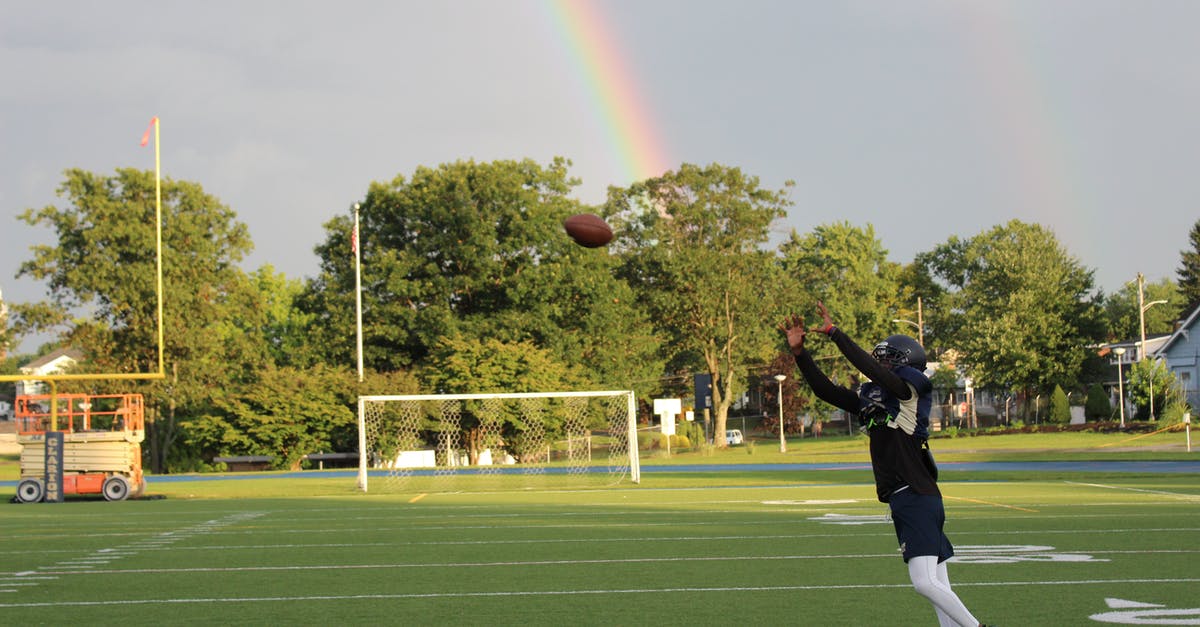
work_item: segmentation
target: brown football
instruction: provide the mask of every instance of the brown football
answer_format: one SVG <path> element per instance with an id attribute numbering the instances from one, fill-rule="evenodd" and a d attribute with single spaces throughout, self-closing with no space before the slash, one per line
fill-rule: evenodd
<path id="1" fill-rule="evenodd" d="M 578 244 L 585 247 L 593 248 L 603 246 L 611 241 L 613 234 L 612 230 L 604 220 L 595 214 L 583 213 L 570 216 L 564 221 L 563 225 L 568 235 Z"/>

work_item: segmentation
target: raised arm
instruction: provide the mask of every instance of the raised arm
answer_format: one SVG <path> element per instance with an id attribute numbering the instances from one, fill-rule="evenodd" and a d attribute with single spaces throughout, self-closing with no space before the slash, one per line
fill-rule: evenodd
<path id="1" fill-rule="evenodd" d="M 869 379 L 879 385 L 885 388 L 901 400 L 908 400 L 912 393 L 908 385 L 898 376 L 882 364 L 869 353 L 856 344 L 852 339 L 833 324 L 827 310 L 823 304 L 818 301 L 817 308 L 823 319 L 823 324 L 815 329 L 826 334 L 853 366 Z"/>
<path id="2" fill-rule="evenodd" d="M 779 329 L 784 333 L 801 374 L 818 398 L 847 412 L 858 413 L 859 403 L 857 394 L 850 388 L 839 386 L 831 381 L 817 366 L 809 353 L 803 346 L 807 331 L 800 316 L 793 314 L 787 318 L 779 325 Z"/>

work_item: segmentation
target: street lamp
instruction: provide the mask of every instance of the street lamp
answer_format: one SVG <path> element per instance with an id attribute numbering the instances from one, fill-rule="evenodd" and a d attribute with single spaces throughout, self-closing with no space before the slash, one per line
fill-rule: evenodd
<path id="1" fill-rule="evenodd" d="M 1144 315 L 1145 311 L 1157 304 L 1164 304 L 1168 302 L 1167 300 L 1156 300 L 1148 303 L 1144 303 L 1144 290 L 1143 292 L 1144 276 L 1139 272 L 1137 277 L 1138 285 L 1139 314 L 1140 336 L 1140 341 L 1138 357 L 1139 363 L 1144 359 L 1146 351 L 1146 345 Z M 1149 389 L 1149 412 L 1151 421 L 1155 421 L 1153 385 L 1153 371 L 1148 375 Z"/>
<path id="2" fill-rule="evenodd" d="M 924 347 L 923 334 L 923 320 L 922 301 L 919 296 L 917 299 L 917 322 L 905 319 L 893 319 L 892 323 L 903 323 L 912 326 L 917 330 L 918 338 L 918 343 Z"/>
<path id="3" fill-rule="evenodd" d="M 778 382 L 778 405 L 779 425 L 780 453 L 786 453 L 786 442 L 784 432 L 783 402 L 782 387 L 783 382 L 787 377 L 782 374 L 778 374 L 773 377 Z"/>
<path id="4" fill-rule="evenodd" d="M 895 323 L 902 323 L 907 324 L 913 327 L 917 330 L 918 338 L 918 342 L 924 347 L 923 336 L 923 330 L 919 324 L 910 320 L 904 319 L 893 319 L 892 322 Z"/>
<path id="5" fill-rule="evenodd" d="M 1120 426 L 1123 430 L 1125 426 L 1124 403 L 1122 365 L 1122 358 L 1126 351 L 1124 347 L 1118 347 L 1113 349 L 1113 353 L 1117 356 L 1118 362 L 1118 375 L 1119 397 L 1120 419 Z"/>

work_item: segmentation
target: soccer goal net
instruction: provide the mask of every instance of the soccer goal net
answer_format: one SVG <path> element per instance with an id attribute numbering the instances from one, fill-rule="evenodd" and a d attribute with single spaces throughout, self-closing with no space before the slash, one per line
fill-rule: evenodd
<path id="1" fill-rule="evenodd" d="M 358 415 L 359 457 L 358 485 L 361 490 L 377 492 L 523 489 L 614 485 L 622 481 L 640 482 L 634 393 L 630 391 L 563 392 L 373 396 L 359 396 Z"/>

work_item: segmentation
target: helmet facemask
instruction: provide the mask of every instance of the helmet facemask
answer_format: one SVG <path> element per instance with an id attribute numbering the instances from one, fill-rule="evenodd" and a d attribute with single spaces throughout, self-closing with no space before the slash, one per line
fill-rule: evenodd
<path id="1" fill-rule="evenodd" d="M 899 366 L 908 365 L 908 351 L 891 346 L 886 341 L 880 343 L 875 346 L 872 352 L 872 356 L 882 364 L 889 368 L 894 368 Z"/>
<path id="2" fill-rule="evenodd" d="M 923 371 L 927 366 L 925 350 L 917 340 L 908 336 L 900 334 L 890 336 L 876 345 L 872 352 L 872 356 L 882 364 L 889 368 L 904 366 L 912 367 Z"/>

